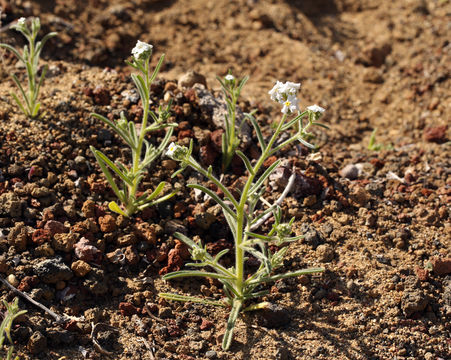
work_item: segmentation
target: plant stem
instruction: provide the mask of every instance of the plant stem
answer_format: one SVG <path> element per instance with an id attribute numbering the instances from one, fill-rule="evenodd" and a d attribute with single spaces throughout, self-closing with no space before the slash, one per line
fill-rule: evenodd
<path id="1" fill-rule="evenodd" d="M 237 275 L 236 285 L 238 293 L 243 294 L 244 272 L 244 251 L 240 244 L 247 240 L 247 235 L 243 235 L 245 205 L 248 199 L 248 193 L 254 179 L 260 168 L 270 153 L 272 147 L 280 132 L 283 125 L 287 119 L 287 115 L 285 114 L 279 123 L 277 128 L 257 163 L 253 168 L 253 174 L 250 174 L 244 187 L 237 210 L 237 223 L 235 249 L 235 255 L 236 277 Z M 249 223 L 245 225 L 249 228 Z"/>
<path id="2" fill-rule="evenodd" d="M 232 91 L 232 94 L 231 105 L 232 103 L 230 124 L 225 128 L 230 130 L 228 134 L 226 130 L 226 135 L 227 145 L 226 152 L 224 155 L 223 168 L 223 172 L 225 172 L 229 166 L 231 162 L 234 155 L 235 145 L 235 137 L 236 109 L 236 105 L 238 97 L 236 95 L 234 91 Z"/>
<path id="3" fill-rule="evenodd" d="M 138 174 L 140 169 L 139 168 L 141 157 L 142 148 L 146 132 L 147 125 L 149 113 L 149 98 L 147 97 L 141 99 L 143 104 L 143 116 L 137 147 L 133 154 L 133 163 L 132 170 L 133 182 L 133 186 L 129 188 L 129 196 L 134 200 L 137 190 L 138 190 L 139 180 Z M 147 94 L 148 96 L 150 89 L 149 66 L 149 60 L 146 60 L 144 72 Z M 133 203 L 128 205 L 127 209 L 127 213 L 130 215 L 134 213 L 137 207 Z"/>

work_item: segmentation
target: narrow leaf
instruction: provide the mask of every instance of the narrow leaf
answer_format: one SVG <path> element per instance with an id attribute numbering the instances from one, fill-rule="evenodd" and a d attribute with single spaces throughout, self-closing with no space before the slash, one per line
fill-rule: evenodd
<path id="1" fill-rule="evenodd" d="M 239 150 L 237 150 L 236 153 L 243 161 L 246 167 L 246 168 L 251 175 L 255 175 L 255 173 L 253 168 L 249 160 L 244 153 L 243 153 Z"/>
<path id="2" fill-rule="evenodd" d="M 96 158 L 99 158 L 108 166 L 126 183 L 131 186 L 133 186 L 133 183 L 129 177 L 125 174 L 110 160 L 109 160 L 107 156 L 100 151 L 98 150 L 94 150 L 96 154 Z"/>
<path id="3" fill-rule="evenodd" d="M 200 298 L 196 297 L 182 295 L 169 293 L 159 293 L 158 295 L 163 298 L 169 300 L 185 302 L 199 303 L 203 304 L 210 305 L 225 307 L 226 305 L 224 302 L 205 299 Z"/>
<path id="4" fill-rule="evenodd" d="M 149 80 L 150 82 L 151 83 L 152 83 L 158 74 L 159 72 L 165 57 L 165 54 L 162 54 Z"/>
<path id="5" fill-rule="evenodd" d="M 113 177 L 108 169 L 108 168 L 104 163 L 102 159 L 97 155 L 97 150 L 93 147 L 91 146 L 90 148 L 93 153 L 107 180 L 117 197 L 123 202 L 126 200 L 124 196 L 120 191 L 115 182 Z"/>
<path id="6" fill-rule="evenodd" d="M 323 268 L 309 268 L 311 269 L 306 269 L 287 273 L 274 275 L 269 277 L 258 279 L 258 283 L 269 282 L 273 282 L 282 279 L 304 275 L 322 272 L 326 270 Z"/>
<path id="7" fill-rule="evenodd" d="M 164 280 L 168 280 L 177 278 L 194 276 L 195 277 L 205 277 L 217 279 L 226 279 L 230 280 L 234 279 L 232 277 L 228 277 L 221 274 L 211 272 L 207 272 L 191 270 L 183 270 L 174 272 L 164 275 L 163 278 Z"/>
<path id="8" fill-rule="evenodd" d="M 188 187 L 200 190 L 207 194 L 208 195 L 216 201 L 222 208 L 224 210 L 234 219 L 236 219 L 236 215 L 235 214 L 225 202 L 214 192 L 210 190 L 203 186 L 196 184 L 189 184 Z"/>
<path id="9" fill-rule="evenodd" d="M 237 319 L 242 307 L 242 302 L 238 300 L 234 300 L 233 303 L 231 312 L 230 312 L 227 324 L 226 330 L 224 334 L 222 345 L 223 350 L 228 350 L 231 344 L 233 336 L 233 333 Z"/>
<path id="10" fill-rule="evenodd" d="M 19 99 L 15 93 L 10 93 L 13 98 L 23 113 L 27 116 L 31 116 L 31 115 L 25 108 L 22 103 Z"/>
<path id="11" fill-rule="evenodd" d="M 269 167 L 266 170 L 260 177 L 252 187 L 249 192 L 249 194 L 253 194 L 255 191 L 259 189 L 259 188 L 263 183 L 280 164 L 282 160 L 278 160 L 275 162 Z"/>
<path id="12" fill-rule="evenodd" d="M 256 132 L 257 137 L 261 148 L 263 152 L 265 150 L 267 145 L 266 145 L 262 134 L 261 129 L 258 123 L 255 118 L 252 114 L 245 114 L 245 115 L 251 122 Z"/>

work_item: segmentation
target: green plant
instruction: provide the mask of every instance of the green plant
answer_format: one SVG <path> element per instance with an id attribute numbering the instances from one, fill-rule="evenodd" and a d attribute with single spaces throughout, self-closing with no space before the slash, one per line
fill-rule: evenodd
<path id="1" fill-rule="evenodd" d="M 7 44 L 1 43 L 0 47 L 7 49 L 13 53 L 17 58 L 26 68 L 28 83 L 28 89 L 25 90 L 17 76 L 14 74 L 11 75 L 23 98 L 23 103 L 19 98 L 16 93 L 11 93 L 11 95 L 23 113 L 30 118 L 35 118 L 38 116 L 41 104 L 38 101 L 38 95 L 47 71 L 47 65 L 44 66 L 39 77 L 38 75 L 39 61 L 43 47 L 47 40 L 57 35 L 55 31 L 44 36 L 41 41 L 35 42 L 41 26 L 39 17 L 31 19 L 31 29 L 27 26 L 25 18 L 20 18 L 13 28 L 23 34 L 28 41 L 28 45 L 25 45 L 21 53 L 13 47 Z"/>
<path id="2" fill-rule="evenodd" d="M 11 345 L 8 350 L 6 360 L 11 360 L 13 355 L 12 355 L 14 350 L 13 343 L 11 336 L 11 328 L 14 320 L 18 317 L 27 312 L 24 310 L 20 310 L 18 304 L 18 298 L 14 298 L 16 299 L 9 305 L 5 300 L 3 303 L 7 310 L 2 321 L 0 325 L 0 349 L 2 348 L 4 343 L 5 339 L 7 339 Z M 19 357 L 16 357 L 15 360 L 19 360 Z"/>
<path id="3" fill-rule="evenodd" d="M 375 128 L 372 132 L 370 138 L 368 146 L 368 150 L 373 151 L 379 151 L 383 149 L 387 149 L 388 150 L 393 149 L 393 147 L 390 143 L 390 145 L 385 145 L 380 143 L 376 143 L 376 138 L 377 128 Z"/>
<path id="4" fill-rule="evenodd" d="M 93 113 L 93 116 L 110 126 L 126 143 L 130 147 L 132 155 L 132 163 L 131 168 L 117 161 L 113 162 L 103 153 L 91 146 L 92 151 L 111 187 L 122 204 L 122 209 L 114 200 L 109 203 L 109 210 L 128 217 L 145 208 L 166 200 L 172 197 L 175 193 L 157 198 L 164 189 L 165 182 L 160 182 L 154 191 L 150 193 L 146 190 L 143 195 L 137 196 L 138 190 L 146 169 L 166 148 L 174 128 L 177 124 L 167 122 L 170 116 L 170 102 L 165 108 L 159 107 L 157 114 L 150 110 L 150 88 L 159 71 L 164 59 L 164 55 L 161 56 L 153 72 L 150 72 L 150 60 L 152 53 L 152 45 L 139 41 L 132 51 L 133 57 L 132 62 L 126 62 L 141 74 L 131 74 L 132 78 L 138 90 L 143 105 L 143 116 L 141 126 L 137 129 L 135 123 L 127 120 L 123 111 L 117 123 L 101 115 Z M 163 142 L 156 147 L 149 143 L 145 138 L 148 133 L 167 128 Z M 121 180 L 122 188 L 117 185 L 111 171 Z M 149 115 L 154 121 L 148 126 Z M 140 157 L 144 149 L 144 158 Z"/>
<path id="5" fill-rule="evenodd" d="M 325 126 L 316 122 L 325 110 L 315 105 L 300 113 L 298 109 L 296 94 L 300 84 L 288 83 L 283 84 L 278 82 L 270 92 L 272 99 L 282 104 L 283 116 L 268 143 L 264 140 L 261 129 L 255 118 L 251 115 L 249 118 L 256 132 L 262 153 L 260 157 L 253 165 L 242 151 L 236 150 L 236 154 L 241 158 L 247 168 L 248 178 L 237 199 L 213 174 L 211 166 L 205 171 L 192 156 L 193 142 L 189 148 L 171 143 L 166 154 L 181 163 L 181 168 L 172 175 L 175 176 L 189 166 L 205 176 L 217 186 L 224 194 L 224 200 L 213 191 L 199 184 L 189 184 L 190 188 L 201 190 L 212 198 L 222 207 L 223 213 L 234 239 L 235 249 L 235 266 L 228 268 L 222 265 L 220 260 L 229 250 L 223 250 L 213 257 L 207 251 L 205 246 L 179 233 L 174 234 L 188 246 L 194 262 L 186 265 L 200 268 L 208 268 L 208 271 L 184 270 L 171 273 L 164 276 L 164 280 L 192 276 L 207 277 L 217 279 L 223 284 L 226 302 L 168 293 L 159 293 L 161 297 L 171 300 L 196 302 L 221 306 L 230 306 L 231 310 L 223 340 L 222 347 L 227 350 L 230 346 L 237 317 L 240 312 L 260 309 L 268 305 L 264 302 L 244 307 L 247 301 L 268 294 L 260 286 L 280 279 L 324 271 L 321 267 L 278 274 L 273 271 L 283 266 L 283 259 L 288 249 L 285 245 L 289 242 L 299 240 L 301 236 L 291 237 L 293 218 L 287 223 L 282 223 L 282 212 L 277 204 L 271 204 L 263 198 L 266 188 L 265 181 L 279 165 L 282 160 L 277 160 L 265 170 L 261 172 L 263 164 L 267 158 L 275 154 L 282 148 L 297 140 L 311 147 L 314 147 L 303 139 L 309 135 L 308 128 L 313 125 Z M 273 214 L 275 222 L 268 234 L 261 234 L 255 230 L 261 225 L 263 217 L 269 213 Z M 245 268 L 246 253 L 255 256 L 260 262 L 259 268 L 252 274 L 246 275 Z M 286 140 L 278 142 L 280 134 L 288 131 L 297 125 L 297 131 Z M 289 121 L 287 117 L 295 112 L 299 114 Z M 257 205 L 263 204 L 263 209 Z"/>
<path id="6" fill-rule="evenodd" d="M 230 164 L 240 143 L 237 130 L 239 134 L 241 127 L 236 128 L 237 104 L 238 99 L 242 90 L 242 89 L 248 80 L 248 76 L 245 76 L 240 82 L 230 73 L 222 79 L 218 77 L 217 78 L 221 85 L 222 90 L 225 97 L 227 108 L 227 114 L 224 119 L 225 131 L 222 136 L 222 173 L 226 171 Z"/>

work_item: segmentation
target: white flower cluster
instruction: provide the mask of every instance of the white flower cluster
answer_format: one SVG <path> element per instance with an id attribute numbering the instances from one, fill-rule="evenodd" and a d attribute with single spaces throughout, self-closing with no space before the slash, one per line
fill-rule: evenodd
<path id="1" fill-rule="evenodd" d="M 314 105 L 307 107 L 307 111 L 308 110 L 316 114 L 316 115 L 320 115 L 324 113 L 325 111 L 325 109 L 315 104 L 316 105 Z"/>
<path id="2" fill-rule="evenodd" d="M 272 100 L 278 102 L 283 105 L 282 113 L 289 114 L 299 110 L 299 106 L 297 97 L 297 93 L 300 88 L 301 84 L 299 83 L 287 82 L 283 83 L 278 80 L 274 87 L 268 92 Z"/>
<path id="3" fill-rule="evenodd" d="M 224 79 L 229 82 L 231 82 L 236 78 L 231 74 L 227 74 Z"/>
<path id="4" fill-rule="evenodd" d="M 22 17 L 18 19 L 16 26 L 22 27 L 25 26 L 26 20 L 26 18 L 24 17 Z"/>
<path id="5" fill-rule="evenodd" d="M 24 17 L 22 17 L 17 20 L 16 24 L 13 25 L 13 28 L 18 31 L 21 31 L 25 29 L 26 27 L 26 18 Z"/>
<path id="6" fill-rule="evenodd" d="M 138 40 L 136 46 L 132 49 L 132 53 L 133 57 L 137 60 L 144 60 L 148 58 L 151 54 L 153 47 L 153 46 L 147 43 Z"/>

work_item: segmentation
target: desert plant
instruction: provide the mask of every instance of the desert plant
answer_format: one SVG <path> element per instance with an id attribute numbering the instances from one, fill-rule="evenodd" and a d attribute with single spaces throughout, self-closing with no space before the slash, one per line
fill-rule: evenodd
<path id="1" fill-rule="evenodd" d="M 38 116 L 41 104 L 38 101 L 38 95 L 47 71 L 47 65 L 45 65 L 41 71 L 41 75 L 38 76 L 39 63 L 40 57 L 43 47 L 47 40 L 57 35 L 55 31 L 44 36 L 41 41 L 35 42 L 41 26 L 39 17 L 31 19 L 31 27 L 27 26 L 25 18 L 20 18 L 13 27 L 17 31 L 21 32 L 28 41 L 28 45 L 25 45 L 21 53 L 10 45 L 1 43 L 0 47 L 4 48 L 12 52 L 17 58 L 26 68 L 28 83 L 28 89 L 25 90 L 16 74 L 11 75 L 22 96 L 23 102 L 16 93 L 11 92 L 11 95 L 23 113 L 30 118 L 35 118 Z"/>
<path id="2" fill-rule="evenodd" d="M 227 109 L 227 115 L 225 115 L 224 126 L 225 131 L 222 136 L 222 172 L 224 173 L 230 165 L 231 162 L 240 143 L 239 134 L 241 127 L 242 126 L 236 127 L 237 106 L 237 102 L 243 87 L 248 80 L 248 75 L 239 81 L 229 72 L 222 80 L 219 76 L 217 79 L 220 83 L 226 101 Z"/>
<path id="3" fill-rule="evenodd" d="M 152 53 L 152 45 L 139 41 L 132 51 L 133 57 L 132 62 L 126 62 L 141 74 L 131 74 L 132 79 L 136 86 L 142 102 L 143 110 L 143 117 L 139 130 L 133 121 L 128 121 L 122 111 L 118 122 L 112 121 L 101 115 L 93 113 L 91 115 L 109 125 L 126 143 L 130 147 L 132 155 L 132 163 L 131 168 L 117 161 L 113 162 L 103 153 L 91 146 L 91 150 L 96 158 L 109 184 L 122 204 L 122 209 L 114 200 L 109 203 L 109 210 L 128 217 L 145 208 L 166 200 L 176 193 L 173 193 L 157 198 L 164 189 L 165 182 L 160 182 L 153 192 L 145 191 L 143 195 L 137 196 L 138 190 L 146 169 L 166 148 L 174 128 L 178 124 L 168 123 L 171 102 L 164 108 L 160 106 L 157 114 L 150 110 L 150 88 L 159 71 L 164 59 L 164 53 L 160 58 L 153 72 L 150 71 L 150 61 Z M 167 128 L 163 141 L 156 147 L 149 143 L 145 138 L 148 133 Z M 116 183 L 111 171 L 120 179 L 122 190 Z M 154 121 L 148 126 L 149 115 Z M 144 158 L 140 157 L 144 149 Z"/>
<path id="4" fill-rule="evenodd" d="M 12 325 L 15 319 L 26 312 L 26 310 L 20 310 L 18 303 L 19 298 L 15 298 L 15 299 L 10 305 L 5 301 L 2 302 L 6 308 L 6 312 L 0 325 L 0 349 L 2 348 L 4 343 L 5 339 L 7 339 L 11 345 L 7 352 L 6 360 L 11 360 L 13 355 L 14 350 L 13 343 L 11 336 L 11 331 Z M 19 360 L 19 357 L 16 357 L 15 360 Z"/>
<path id="5" fill-rule="evenodd" d="M 223 340 L 222 347 L 228 349 L 231 343 L 236 320 L 240 312 L 259 309 L 268 305 L 264 302 L 244 307 L 246 301 L 264 296 L 267 292 L 260 286 L 280 279 L 324 271 L 321 267 L 277 274 L 273 271 L 283 266 L 283 259 L 288 249 L 287 243 L 300 239 L 302 236 L 291 236 L 294 218 L 287 223 L 282 222 L 282 211 L 276 203 L 270 204 L 263 196 L 266 190 L 265 181 L 279 165 L 282 160 L 277 160 L 265 170 L 261 172 L 264 161 L 282 148 L 298 140 L 311 147 L 304 139 L 310 135 L 308 129 L 313 125 L 325 126 L 317 122 L 324 110 L 316 105 L 309 107 L 304 112 L 299 112 L 297 94 L 300 84 L 278 82 L 270 92 L 271 98 L 283 105 L 282 112 L 283 116 L 269 141 L 265 141 L 259 124 L 253 116 L 248 116 L 257 135 L 262 153 L 259 159 L 253 164 L 242 151 L 236 150 L 236 154 L 241 158 L 248 172 L 247 180 L 237 199 L 213 174 L 211 165 L 206 171 L 192 156 L 193 142 L 189 148 L 172 143 L 166 154 L 181 163 L 181 168 L 172 175 L 175 176 L 189 166 L 205 176 L 223 192 L 224 198 L 220 198 L 216 192 L 197 184 L 189 184 L 190 188 L 201 190 L 213 199 L 222 207 L 223 213 L 234 239 L 235 249 L 235 266 L 227 268 L 221 264 L 220 260 L 229 250 L 224 250 L 213 256 L 208 253 L 205 246 L 179 233 L 174 235 L 188 246 L 194 263 L 187 264 L 188 266 L 209 268 L 214 271 L 183 270 L 170 273 L 164 276 L 165 280 L 191 276 L 207 277 L 218 279 L 223 285 L 227 298 L 226 302 L 168 293 L 159 293 L 161 297 L 171 300 L 186 301 L 223 306 L 230 306 L 231 310 Z M 245 275 L 245 267 L 246 253 L 253 255 L 260 261 L 260 266 L 253 274 Z M 275 221 L 270 231 L 261 235 L 257 230 L 267 213 L 272 213 Z M 284 141 L 278 141 L 281 134 L 290 130 L 297 124 L 297 131 Z M 296 112 L 297 116 L 289 121 L 288 116 Z"/>
<path id="6" fill-rule="evenodd" d="M 391 150 L 393 149 L 393 145 L 390 144 L 386 145 L 379 143 L 376 142 L 376 138 L 377 128 L 375 128 L 372 132 L 369 140 L 368 147 L 367 145 L 368 150 L 377 152 L 383 150 Z"/>

